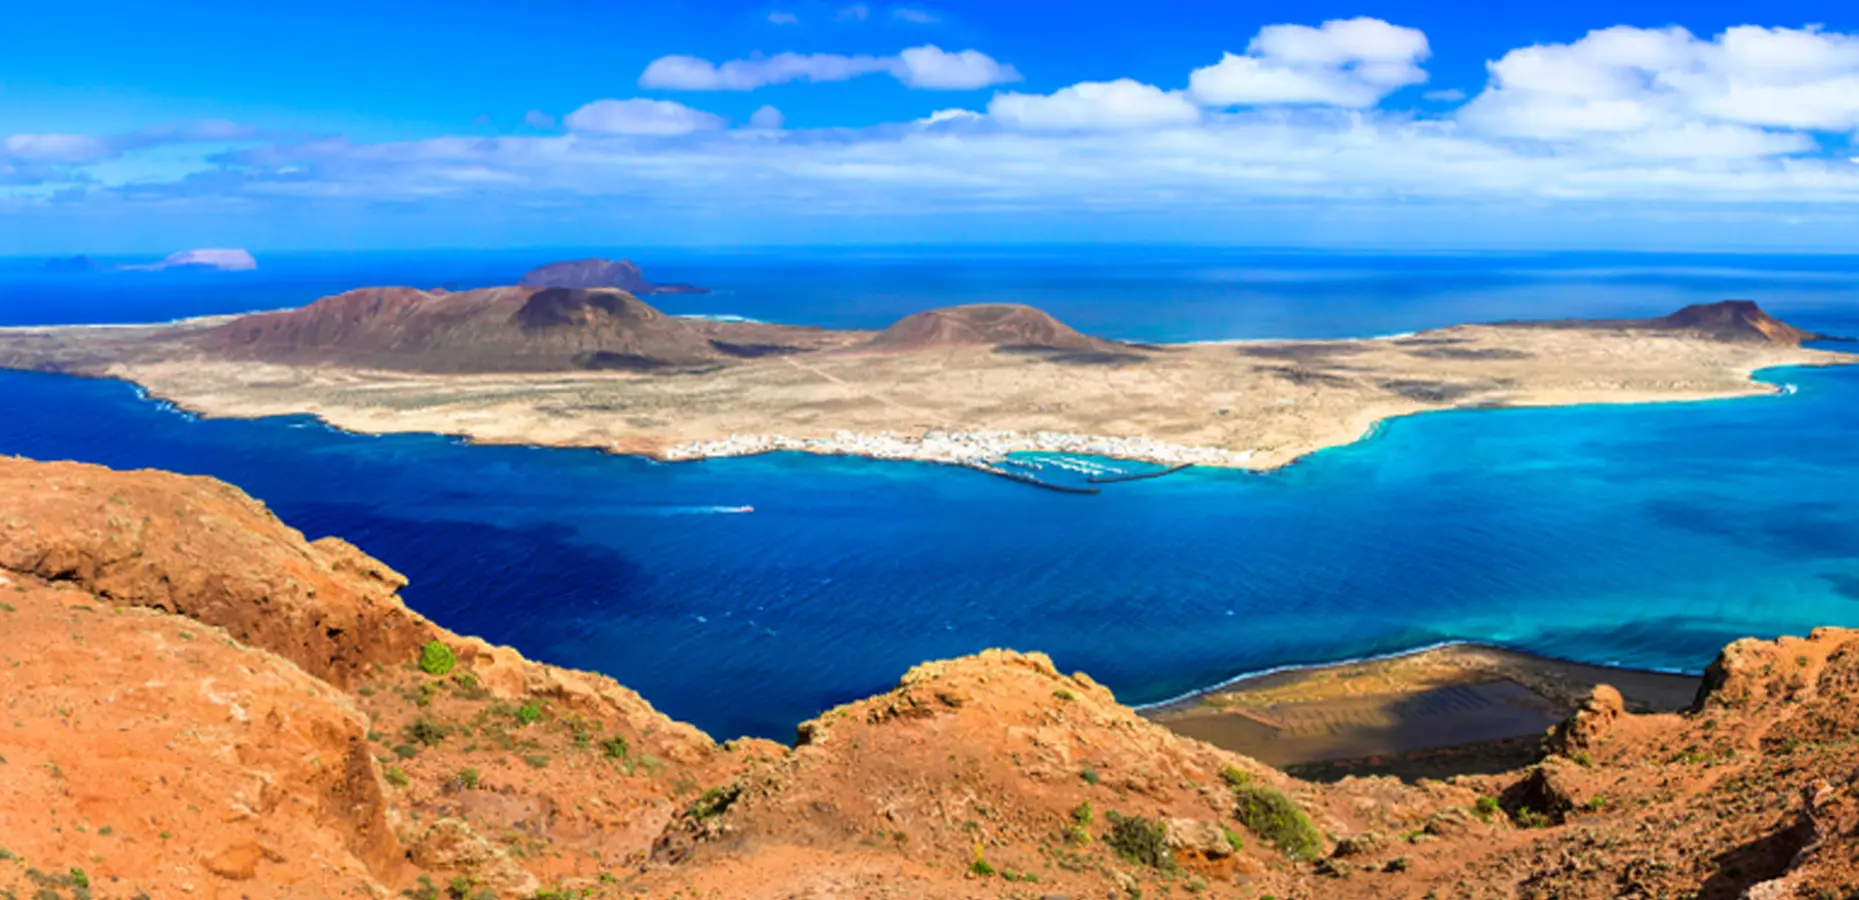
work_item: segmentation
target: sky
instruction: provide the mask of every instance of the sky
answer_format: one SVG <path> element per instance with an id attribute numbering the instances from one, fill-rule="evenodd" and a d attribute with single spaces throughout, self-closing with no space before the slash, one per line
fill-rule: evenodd
<path id="1" fill-rule="evenodd" d="M 1799 0 L 1525 4 L 1398 2 L 815 2 L 512 0 L 266 2 L 70 0 L 0 8 L 0 254 L 157 253 L 207 245 L 277 251 L 556 246 L 689 246 L 1145 242 L 1390 249 L 1852 250 L 1859 242 L 1859 4 Z"/>

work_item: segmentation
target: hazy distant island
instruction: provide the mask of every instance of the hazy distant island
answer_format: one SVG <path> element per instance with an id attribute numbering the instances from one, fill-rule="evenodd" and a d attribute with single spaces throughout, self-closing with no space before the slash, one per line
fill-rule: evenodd
<path id="1" fill-rule="evenodd" d="M 1801 346 L 1818 336 L 1778 321 L 1749 300 L 1701 304 L 1658 319 L 1463 324 L 1410 335 L 1369 339 L 1140 344 L 1087 336 L 1035 308 L 1004 303 L 925 310 L 875 332 L 671 316 L 621 289 L 531 284 L 455 292 L 369 287 L 327 297 L 298 309 L 141 327 L 0 329 L 0 366 L 122 378 L 143 386 L 152 395 L 205 415 L 245 417 L 309 413 L 350 431 L 455 433 L 482 442 L 588 447 L 680 460 L 794 451 L 953 463 L 995 471 L 1011 452 L 1041 450 L 1149 461 L 1261 469 L 1280 466 L 1323 447 L 1355 441 L 1388 417 L 1453 408 L 1692 400 L 1774 393 L 1780 388 L 1750 378 L 1759 368 L 1852 363 L 1859 357 Z M 525 281 L 635 278 L 639 269 L 626 262 L 582 261 L 538 268 Z"/>
<path id="2" fill-rule="evenodd" d="M 544 265 L 527 272 L 518 284 L 523 287 L 592 289 L 597 288 L 616 288 L 637 296 L 671 294 L 708 294 L 708 289 L 687 284 L 654 283 L 646 279 L 638 266 L 628 259 L 614 260 L 590 258 Z"/>
<path id="3" fill-rule="evenodd" d="M 245 249 L 217 248 L 182 250 L 171 254 L 156 262 L 141 264 L 107 265 L 87 255 L 47 259 L 42 267 L 48 272 L 71 274 L 112 271 L 157 271 L 180 270 L 209 271 L 251 271 L 257 268 L 256 259 Z"/>
<path id="4" fill-rule="evenodd" d="M 173 253 L 158 262 L 150 264 L 122 266 L 125 270 L 148 271 L 157 271 L 183 269 L 188 270 L 245 271 L 257 269 L 256 259 L 247 251 L 242 249 L 193 249 Z"/>
<path id="5" fill-rule="evenodd" d="M 108 267 L 87 255 L 74 255 L 76 256 L 54 258 L 46 260 L 43 266 L 44 271 L 58 273 L 83 273 L 103 271 Z"/>

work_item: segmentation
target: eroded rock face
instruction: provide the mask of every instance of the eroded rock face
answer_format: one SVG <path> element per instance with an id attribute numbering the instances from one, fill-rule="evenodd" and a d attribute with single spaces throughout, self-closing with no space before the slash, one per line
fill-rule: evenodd
<path id="1" fill-rule="evenodd" d="M 1623 698 L 1617 689 L 1605 684 L 1597 685 L 1579 709 L 1565 722 L 1558 726 L 1550 740 L 1551 750 L 1567 756 L 1591 753 L 1625 713 Z"/>
<path id="2" fill-rule="evenodd" d="M 116 887 L 107 895 L 327 897 L 396 883 L 405 867 L 387 821 L 388 807 L 366 736 L 369 722 L 348 695 L 273 654 L 242 645 L 223 631 L 177 615 L 111 605 L 70 585 L 37 583 L 10 574 L 0 586 L 0 718 L 0 845 L 24 862 L 0 865 L 0 886 L 29 897 L 27 869 L 64 873 L 75 866 Z"/>
<path id="3" fill-rule="evenodd" d="M 224 628 L 237 640 L 274 652 L 338 687 L 349 687 L 375 666 L 401 663 L 440 631 L 408 610 L 395 594 L 406 579 L 338 538 L 310 544 L 256 501 L 220 481 L 155 472 L 124 473 L 77 463 L 38 463 L 0 457 L 0 568 L 70 585 L 112 603 L 160 609 Z"/>

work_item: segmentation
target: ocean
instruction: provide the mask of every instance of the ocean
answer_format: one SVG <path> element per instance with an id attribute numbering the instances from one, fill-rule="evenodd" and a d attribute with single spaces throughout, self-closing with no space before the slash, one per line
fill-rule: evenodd
<path id="1" fill-rule="evenodd" d="M 1771 370 L 1762 377 L 1794 388 L 1787 395 L 1694 403 L 1432 413 L 1387 422 L 1369 438 L 1267 474 L 1195 470 L 1076 497 L 947 467 L 792 455 L 665 465 L 590 451 L 470 446 L 440 435 L 351 436 L 303 418 L 199 420 L 145 399 L 127 383 L 0 372 L 0 452 L 212 475 L 241 486 L 312 537 L 338 533 L 409 576 L 408 604 L 452 629 L 514 646 L 535 659 L 604 672 L 720 738 L 746 734 L 791 739 L 795 724 L 834 704 L 885 689 L 915 662 L 1001 646 L 1049 652 L 1063 669 L 1088 671 L 1130 703 L 1156 702 L 1248 672 L 1386 653 L 1454 640 L 1483 641 L 1586 662 L 1698 671 L 1727 640 L 1859 623 L 1859 368 Z M 1689 302 L 1747 296 L 1796 325 L 1859 335 L 1859 258 L 1593 254 L 1393 256 L 1124 247 L 1014 251 L 668 252 L 639 259 L 650 278 L 710 285 L 716 294 L 653 298 L 668 311 L 871 328 L 931 306 L 986 301 L 1033 302 L 1085 331 L 1138 340 L 1358 336 L 1501 318 L 1661 314 Z M 26 260 L 0 261 L 0 324 L 136 322 L 295 305 L 361 283 L 471 286 L 510 282 L 526 268 L 570 252 L 264 257 L 257 273 L 118 273 L 53 277 Z"/>

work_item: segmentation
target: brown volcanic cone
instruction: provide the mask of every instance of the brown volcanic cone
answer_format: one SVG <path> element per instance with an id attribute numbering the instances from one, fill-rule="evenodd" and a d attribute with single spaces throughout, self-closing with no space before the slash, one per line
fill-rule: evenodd
<path id="1" fill-rule="evenodd" d="M 1794 327 L 1774 318 L 1752 300 L 1727 300 L 1719 302 L 1689 305 L 1668 316 L 1642 319 L 1570 319 L 1535 321 L 1511 321 L 1494 323 L 1506 327 L 1606 330 L 1650 330 L 1683 332 L 1709 340 L 1745 343 L 1770 343 L 1787 346 L 1798 346 L 1807 341 L 1827 339 L 1825 336 Z"/>
<path id="2" fill-rule="evenodd" d="M 951 347 L 988 347 L 1004 352 L 1083 354 L 1108 358 L 1137 358 L 1128 347 L 1079 333 L 1045 312 L 1029 306 L 1014 304 L 978 304 L 935 309 L 905 317 L 857 348 L 883 352 L 908 352 Z"/>
<path id="3" fill-rule="evenodd" d="M 1726 341 L 1762 341 L 1791 346 L 1818 339 L 1820 335 L 1797 328 L 1774 318 L 1752 300 L 1727 300 L 1715 303 L 1690 305 L 1670 315 L 1649 321 L 1657 327 L 1689 331 L 1712 339 Z"/>
<path id="4" fill-rule="evenodd" d="M 503 287 L 446 294 L 406 288 L 369 288 L 327 297 L 300 309 L 246 316 L 211 331 L 206 339 L 215 347 L 241 357 L 288 362 L 329 362 L 433 372 L 508 371 L 548 371 L 594 368 L 652 369 L 709 363 L 722 357 L 703 335 L 621 290 Z"/>
<path id="5" fill-rule="evenodd" d="M 519 285 L 525 287 L 616 288 L 638 295 L 708 293 L 705 289 L 686 284 L 659 284 L 647 280 L 637 265 L 626 259 L 616 261 L 596 258 L 546 264 L 525 274 Z"/>

